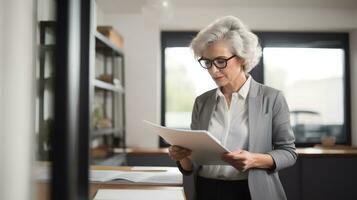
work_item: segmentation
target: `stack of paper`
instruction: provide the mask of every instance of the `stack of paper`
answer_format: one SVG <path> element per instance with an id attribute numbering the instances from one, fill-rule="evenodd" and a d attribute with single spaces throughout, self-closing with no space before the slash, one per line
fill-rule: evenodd
<path id="1" fill-rule="evenodd" d="M 157 200 L 184 200 L 184 195 L 182 190 L 176 190 L 172 189 L 162 190 L 154 189 L 150 190 L 140 189 L 99 189 L 94 199 L 95 200 L 146 200 L 150 199 Z"/>
<path id="2" fill-rule="evenodd" d="M 221 160 L 221 157 L 223 153 L 229 152 L 229 150 L 222 145 L 214 136 L 207 131 L 203 130 L 185 130 L 175 129 L 169 128 L 152 123 L 144 120 L 145 125 L 146 124 L 149 131 L 160 136 L 167 142 L 172 145 L 176 145 L 184 147 L 193 151 L 191 157 L 197 164 L 208 165 L 227 165 L 229 164 Z"/>
<path id="3" fill-rule="evenodd" d="M 96 182 L 105 182 L 112 181 L 123 180 L 135 183 L 163 184 L 183 184 L 183 179 L 182 175 L 179 170 L 175 167 L 168 167 L 162 168 L 166 170 L 152 170 L 146 167 L 136 167 L 129 171 L 105 170 L 91 170 L 90 175 L 90 180 Z"/>

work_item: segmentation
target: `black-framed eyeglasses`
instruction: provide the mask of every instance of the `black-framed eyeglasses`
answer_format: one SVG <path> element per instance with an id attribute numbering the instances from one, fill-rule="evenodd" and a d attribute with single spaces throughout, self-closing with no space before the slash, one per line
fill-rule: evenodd
<path id="1" fill-rule="evenodd" d="M 228 61 L 233 58 L 237 56 L 235 55 L 232 56 L 228 58 L 224 58 L 220 57 L 215 58 L 212 60 L 206 58 L 202 58 L 202 56 L 198 61 L 202 67 L 206 69 L 210 69 L 212 67 L 212 63 L 219 69 L 224 69 L 227 65 Z"/>

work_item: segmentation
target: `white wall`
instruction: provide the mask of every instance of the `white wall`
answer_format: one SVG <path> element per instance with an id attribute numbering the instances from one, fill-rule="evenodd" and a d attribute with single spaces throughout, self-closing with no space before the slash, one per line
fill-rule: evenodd
<path id="1" fill-rule="evenodd" d="M 3 53 L 3 35 L 1 30 L 0 33 L 0 113 L 4 113 L 2 111 L 2 87 L 3 83 L 2 79 L 3 73 L 2 67 L 3 69 L 3 61 L 2 57 Z M 3 1 L 4 0 L 0 0 L 0 27 L 4 27 L 3 22 L 4 17 L 3 12 L 4 14 L 3 7 L 4 9 Z M 1 141 L 3 141 L 4 141 L 4 134 L 2 130 L 3 124 L 2 114 L 0 114 L 0 142 Z M 3 199 L 2 196 L 5 184 L 3 181 L 0 181 L 0 199 Z M 1 145 L 1 142 L 0 143 L 0 160 L 2 160 L 4 153 L 3 145 Z M 4 180 L 2 170 L 3 172 L 3 168 L 1 164 L 0 165 L 0 180 Z"/>
<path id="2" fill-rule="evenodd" d="M 174 8 L 174 15 L 172 19 L 164 24 L 155 23 L 155 19 L 150 19 L 139 12 L 128 14 L 121 14 L 105 13 L 104 8 L 102 19 L 105 24 L 112 24 L 123 36 L 125 41 L 126 67 L 126 85 L 127 91 L 126 95 L 127 109 L 127 144 L 130 146 L 153 147 L 157 147 L 157 137 L 147 134 L 142 124 L 140 119 L 147 119 L 159 123 L 160 121 L 160 93 L 161 89 L 160 78 L 160 58 L 161 54 L 160 49 L 160 30 L 199 30 L 218 17 L 226 15 L 234 15 L 240 18 L 254 30 L 270 31 L 268 30 L 283 31 L 348 31 L 357 28 L 357 10 L 336 8 L 307 8 L 302 7 L 298 8 L 290 7 L 239 7 L 235 6 L 209 7 L 191 7 L 179 6 Z M 357 138 L 357 123 L 354 127 L 353 137 Z M 356 90 L 357 84 L 356 82 L 352 84 L 352 90 Z M 357 102 L 357 94 L 356 93 L 351 102 Z M 351 45 L 351 50 L 357 50 L 357 45 Z M 357 116 L 357 107 L 354 111 L 355 120 Z M 351 77 L 357 77 L 357 69 Z M 355 139 L 353 144 L 357 146 L 357 139 Z M 351 68 L 356 68 L 357 61 Z"/>
<path id="3" fill-rule="evenodd" d="M 158 147 L 158 138 L 154 137 L 146 132 L 142 122 L 143 119 L 155 122 L 160 122 L 160 91 L 157 86 L 160 86 L 160 30 L 155 26 L 148 22 L 140 16 L 136 15 L 126 15 L 121 17 L 113 16 L 105 16 L 105 25 L 112 25 L 123 35 L 124 39 L 125 65 L 125 75 L 126 79 L 125 86 L 127 134 L 127 144 L 132 147 L 139 146 L 154 147 Z"/>
<path id="4" fill-rule="evenodd" d="M 0 47 L 2 53 L 0 69 L 1 75 L 0 90 L 1 94 L 0 113 L 1 124 L 0 129 L 1 136 L 0 145 L 2 149 L 0 152 L 0 159 L 2 170 L 0 170 L 0 187 L 3 189 L 0 194 L 0 199 L 26 200 L 31 199 L 31 168 L 33 157 L 33 150 L 32 142 L 34 138 L 34 54 L 35 50 L 34 41 L 35 41 L 34 32 L 36 26 L 35 21 L 35 0 L 10 0 L 2 2 L 1 20 L 4 20 L 1 29 L 3 41 Z"/>
<path id="5" fill-rule="evenodd" d="M 54 0 L 37 0 L 37 18 L 39 21 L 42 20 L 44 21 L 55 20 L 56 16 L 55 17 L 56 9 L 56 1 Z"/>
<path id="6" fill-rule="evenodd" d="M 103 24 L 104 18 L 103 20 L 104 14 L 101 8 L 97 6 L 97 4 L 95 1 L 95 7 L 94 12 L 95 10 L 96 19 L 95 19 L 97 24 L 99 24 L 97 25 Z"/>
<path id="7" fill-rule="evenodd" d="M 357 10 L 337 9 L 326 8 L 322 9 L 314 8 L 278 7 L 245 7 L 223 6 L 221 7 L 180 7 L 176 9 L 174 18 L 167 24 L 162 26 L 163 29 L 172 30 L 196 30 L 205 26 L 220 16 L 230 15 L 234 15 L 240 18 L 254 30 L 263 30 L 265 31 L 274 30 L 289 31 L 287 30 L 302 31 L 314 30 L 319 31 L 327 31 L 348 30 L 357 27 Z"/>
<path id="8" fill-rule="evenodd" d="M 351 69 L 351 108 L 352 114 L 351 118 L 352 128 L 352 141 L 353 145 L 357 146 L 357 29 L 354 29 L 354 30 L 350 32 L 350 43 Z"/>

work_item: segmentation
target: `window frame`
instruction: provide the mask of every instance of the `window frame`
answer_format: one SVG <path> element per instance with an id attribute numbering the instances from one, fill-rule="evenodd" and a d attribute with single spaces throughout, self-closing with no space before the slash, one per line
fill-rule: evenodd
<path id="1" fill-rule="evenodd" d="M 345 61 L 343 71 L 343 91 L 344 123 L 343 130 L 346 137 L 346 141 L 342 142 L 338 142 L 337 144 L 347 145 L 351 145 L 351 96 L 350 92 L 351 88 L 350 81 L 350 63 L 349 40 L 349 34 L 345 32 L 278 32 L 268 32 L 258 31 L 254 32 L 259 38 L 262 49 L 266 47 L 289 47 L 312 48 L 339 48 L 344 50 L 344 59 Z M 310 143 L 306 142 L 304 143 L 296 143 L 296 147 L 310 147 L 315 145 L 319 143 Z M 263 81 L 264 79 L 264 73 L 263 56 L 260 63 L 261 65 L 262 71 Z"/>
<path id="2" fill-rule="evenodd" d="M 165 118 L 166 110 L 166 79 L 165 58 L 165 49 L 168 47 L 187 47 L 189 46 L 191 41 L 195 36 L 198 32 L 194 31 L 162 31 L 161 34 L 161 124 L 162 126 L 166 126 L 166 116 Z M 167 147 L 169 146 L 160 136 L 159 138 L 159 146 L 162 147 Z"/>
<path id="3" fill-rule="evenodd" d="M 344 120 L 344 132 L 346 136 L 346 141 L 338 143 L 336 144 L 351 145 L 351 96 L 350 92 L 351 88 L 350 81 L 350 66 L 349 37 L 348 33 L 344 32 L 288 32 L 258 31 L 253 31 L 258 37 L 262 48 L 267 47 L 297 47 L 320 48 L 340 48 L 345 51 L 344 58 L 345 60 L 343 72 L 343 84 Z M 165 88 L 166 90 L 165 49 L 167 47 L 188 47 L 191 41 L 198 32 L 196 31 L 162 31 L 161 34 L 161 125 L 166 126 L 166 121 L 165 117 L 166 109 L 166 95 Z M 264 73 L 263 56 L 258 64 L 250 73 L 256 81 L 264 84 Z M 310 147 L 315 145 L 318 143 L 297 143 L 296 146 L 301 147 Z M 166 147 L 168 146 L 160 137 L 160 147 Z"/>

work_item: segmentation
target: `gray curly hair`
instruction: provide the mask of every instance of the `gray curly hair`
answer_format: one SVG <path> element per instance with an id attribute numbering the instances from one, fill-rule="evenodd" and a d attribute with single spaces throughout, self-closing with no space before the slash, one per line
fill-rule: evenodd
<path id="1" fill-rule="evenodd" d="M 251 32 L 247 26 L 241 22 L 241 20 L 233 16 L 226 16 L 216 20 L 205 28 L 200 31 L 197 35 L 192 41 L 190 47 L 191 47 L 196 58 L 202 57 L 202 51 L 209 45 L 217 41 L 222 40 L 226 41 L 230 46 L 232 53 L 243 59 L 245 61 L 244 65 L 244 69 L 245 73 L 249 72 L 258 64 L 262 54 L 262 49 L 259 43 L 258 38 L 255 34 Z"/>

